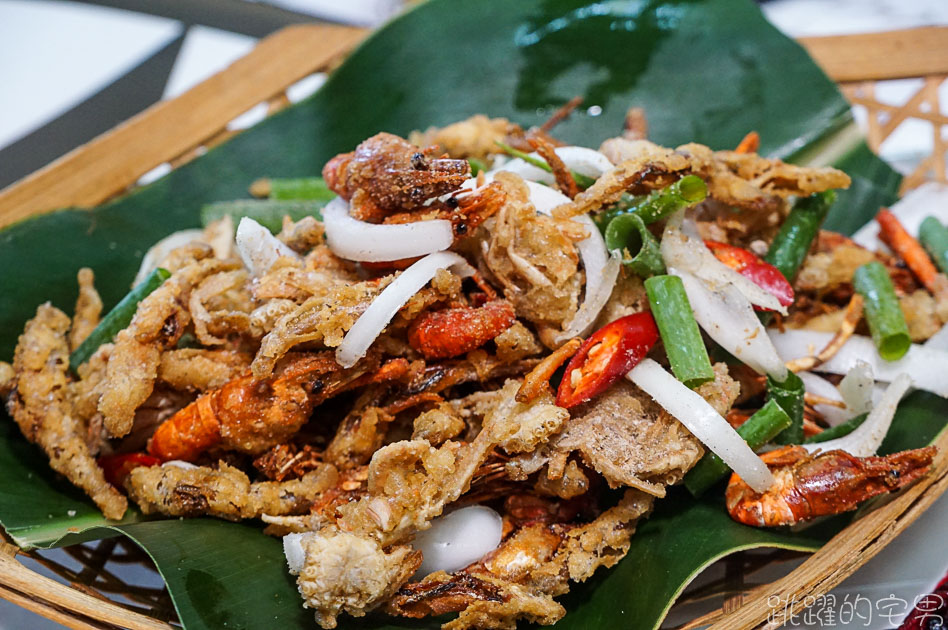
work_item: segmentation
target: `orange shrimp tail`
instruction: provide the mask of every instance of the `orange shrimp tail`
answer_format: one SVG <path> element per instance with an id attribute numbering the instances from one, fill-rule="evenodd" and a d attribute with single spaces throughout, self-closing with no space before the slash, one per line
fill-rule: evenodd
<path id="1" fill-rule="evenodd" d="M 324 167 L 322 173 L 324 179 L 329 189 L 336 193 L 344 199 L 348 200 L 350 196 L 350 191 L 348 190 L 346 177 L 348 169 L 348 166 L 352 159 L 354 154 L 351 152 L 335 155 Z"/>
<path id="2" fill-rule="evenodd" d="M 176 460 L 193 461 L 203 452 L 218 443 L 221 438 L 220 426 L 215 409 L 216 391 L 201 397 L 176 413 L 160 425 L 152 437 L 147 452 L 163 461 Z"/>
<path id="3" fill-rule="evenodd" d="M 861 503 L 871 498 L 901 489 L 928 473 L 936 450 L 931 446 L 890 455 L 859 458 L 839 449 L 811 456 L 802 447 L 792 446 L 767 453 L 762 458 L 773 473 L 776 481 L 773 487 L 765 493 L 756 493 L 736 474 L 732 475 L 726 493 L 726 504 L 732 519 L 747 525 L 769 527 L 793 524 L 797 522 L 853 510 Z"/>
<path id="4" fill-rule="evenodd" d="M 455 357 L 480 347 L 511 326 L 516 319 L 512 305 L 505 300 L 496 300 L 485 303 L 481 308 L 461 307 L 427 313 L 416 319 L 408 330 L 408 340 L 411 347 L 423 354 L 428 359 L 441 359 Z"/>

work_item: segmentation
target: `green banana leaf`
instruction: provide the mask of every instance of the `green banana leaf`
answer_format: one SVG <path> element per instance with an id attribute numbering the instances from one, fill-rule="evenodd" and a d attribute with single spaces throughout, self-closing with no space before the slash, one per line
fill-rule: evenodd
<path id="1" fill-rule="evenodd" d="M 869 151 L 854 130 L 847 103 L 796 43 L 784 37 L 765 21 L 756 6 L 746 0 L 612 0 L 589 4 L 568 0 L 481 0 L 475 3 L 432 0 L 387 25 L 350 56 L 319 92 L 147 187 L 94 211 L 65 210 L 20 223 L 0 232 L 0 357 L 9 358 L 24 324 L 47 299 L 70 313 L 76 296 L 75 275 L 80 266 L 92 266 L 105 302 L 113 305 L 126 292 L 145 249 L 164 234 L 198 225 L 201 204 L 246 196 L 247 185 L 260 176 L 294 177 L 315 174 L 334 153 L 351 150 L 359 141 L 380 130 L 402 134 L 481 113 L 506 117 L 525 126 L 539 124 L 574 95 L 584 96 L 583 108 L 555 130 L 564 141 L 590 146 L 619 132 L 628 106 L 645 107 L 653 140 L 670 146 L 695 141 L 717 148 L 733 147 L 752 128 L 762 134 L 761 152 L 802 162 L 839 164 L 853 176 L 853 188 L 841 195 L 829 225 L 850 232 L 895 198 L 899 176 Z M 87 499 L 49 471 L 42 453 L 26 443 L 10 420 L 0 420 L 0 523 L 23 548 L 63 545 L 120 534 L 130 537 L 150 554 L 165 580 L 183 624 L 190 630 L 213 628 L 309 628 L 314 626 L 285 570 L 280 543 L 261 534 L 259 524 L 237 524 L 209 519 L 145 520 L 132 511 L 123 523 L 105 522 Z M 760 546 L 814 551 L 850 520 L 842 516 L 800 533 L 746 528 L 730 521 L 718 493 L 697 501 L 675 490 L 637 531 L 628 558 L 611 571 L 602 571 L 563 599 L 570 612 L 558 628 L 611 628 L 621 613 L 626 627 L 656 628 L 683 587 L 704 567 L 728 553 Z M 945 401 L 918 392 L 903 402 L 884 451 L 922 446 L 944 426 Z M 374 628 L 435 625 L 433 621 L 410 622 L 371 617 L 342 625 Z"/>

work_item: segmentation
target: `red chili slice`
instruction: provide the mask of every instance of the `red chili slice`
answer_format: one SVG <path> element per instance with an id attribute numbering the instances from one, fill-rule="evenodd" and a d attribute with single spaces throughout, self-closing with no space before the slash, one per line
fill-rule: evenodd
<path id="1" fill-rule="evenodd" d="M 706 239 L 705 245 L 710 249 L 717 259 L 747 278 L 777 298 L 781 305 L 787 307 L 792 306 L 794 299 L 794 291 L 791 285 L 777 268 L 761 259 L 751 252 L 735 246 Z M 755 310 L 769 310 L 756 307 Z"/>
<path id="2" fill-rule="evenodd" d="M 659 338 L 659 332 L 651 312 L 642 312 L 623 317 L 612 322 L 597 331 L 585 341 L 567 365 L 565 373 L 557 391 L 556 404 L 561 407 L 569 408 L 584 402 L 601 393 L 641 361 Z"/>
<path id="3" fill-rule="evenodd" d="M 103 470 L 106 481 L 119 488 L 123 487 L 124 480 L 133 469 L 140 466 L 151 466 L 160 465 L 161 461 L 159 458 L 140 452 L 133 453 L 103 456 L 97 459 L 98 464 Z"/>

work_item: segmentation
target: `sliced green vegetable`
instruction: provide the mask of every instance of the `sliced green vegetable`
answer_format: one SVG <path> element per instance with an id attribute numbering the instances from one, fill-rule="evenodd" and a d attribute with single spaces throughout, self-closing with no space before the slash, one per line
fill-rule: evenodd
<path id="1" fill-rule="evenodd" d="M 795 374 L 791 372 L 782 384 L 768 376 L 767 382 L 768 400 L 774 400 L 787 414 L 791 420 L 791 425 L 775 437 L 775 442 L 781 444 L 800 444 L 804 439 L 803 430 L 804 403 L 805 387 L 803 381 Z"/>
<path id="2" fill-rule="evenodd" d="M 110 343 L 118 332 L 127 327 L 134 317 L 139 302 L 161 285 L 171 274 L 168 270 L 161 268 L 156 268 L 146 279 L 136 286 L 106 315 L 89 335 L 70 356 L 70 367 L 75 373 L 79 366 L 88 360 L 102 344 Z"/>
<path id="3" fill-rule="evenodd" d="M 498 146 L 511 156 L 519 158 L 532 165 L 548 172 L 552 172 L 552 169 L 544 159 L 529 154 L 500 141 L 494 141 Z M 570 172 L 574 180 L 579 187 L 583 189 L 590 187 L 596 180 L 593 178 L 571 170 Z"/>
<path id="4" fill-rule="evenodd" d="M 771 399 L 735 430 L 753 450 L 758 449 L 792 424 L 791 418 L 775 400 Z M 726 475 L 730 469 L 718 455 L 709 451 L 684 477 L 684 484 L 694 497 L 699 496 Z"/>
<path id="5" fill-rule="evenodd" d="M 714 373 L 701 335 L 681 279 L 675 276 L 662 275 L 652 277 L 645 281 L 645 286 L 652 313 L 656 321 L 674 375 L 688 387 L 693 388 L 714 379 Z"/>
<path id="6" fill-rule="evenodd" d="M 637 214 L 630 213 L 614 217 L 607 227 L 604 235 L 606 247 L 611 251 L 616 249 L 621 253 L 623 265 L 630 269 L 643 278 L 665 273 L 665 266 L 661 255 L 659 242 L 647 228 L 642 220 Z"/>
<path id="7" fill-rule="evenodd" d="M 472 157 L 468 159 L 471 169 L 471 175 L 476 177 L 480 172 L 487 172 L 489 169 L 487 163 L 482 160 L 477 158 Z"/>
<path id="8" fill-rule="evenodd" d="M 830 190 L 803 198 L 797 201 L 770 245 L 765 261 L 775 266 L 791 282 L 798 271 L 818 234 L 819 230 L 836 198 L 835 191 Z"/>
<path id="9" fill-rule="evenodd" d="M 307 200 L 328 201 L 335 197 L 336 193 L 329 189 L 323 177 L 308 177 L 304 178 L 269 178 L 269 198 L 276 200 Z"/>
<path id="10" fill-rule="evenodd" d="M 288 216 L 291 220 L 296 221 L 308 216 L 312 216 L 322 221 L 321 210 L 329 200 L 287 200 L 259 199 L 257 200 L 241 200 L 216 202 L 204 205 L 201 209 L 201 221 L 204 226 L 228 216 L 237 224 L 242 217 L 250 217 L 274 233 L 281 231 L 283 216 Z"/>
<path id="11" fill-rule="evenodd" d="M 853 287 L 864 299 L 864 313 L 873 339 L 881 357 L 890 361 L 899 359 L 908 351 L 911 341 L 906 321 L 890 277 L 884 265 L 877 260 L 860 266 L 853 275 Z"/>
<path id="12" fill-rule="evenodd" d="M 948 229 L 942 223 L 932 216 L 928 216 L 921 222 L 919 233 L 919 239 L 930 255 L 935 263 L 943 273 L 948 273 Z"/>
<path id="13" fill-rule="evenodd" d="M 602 230 L 616 217 L 632 213 L 638 215 L 646 225 L 664 218 L 679 210 L 689 208 L 703 201 L 707 195 L 707 186 L 701 178 L 694 175 L 687 175 L 663 189 L 655 191 L 644 197 L 632 197 L 625 194 L 618 204 L 600 214 L 595 220 Z"/>
<path id="14" fill-rule="evenodd" d="M 869 414 L 860 414 L 836 426 L 830 427 L 819 433 L 806 438 L 803 442 L 808 444 L 825 442 L 831 440 L 842 437 L 849 434 L 861 425 L 867 418 Z"/>

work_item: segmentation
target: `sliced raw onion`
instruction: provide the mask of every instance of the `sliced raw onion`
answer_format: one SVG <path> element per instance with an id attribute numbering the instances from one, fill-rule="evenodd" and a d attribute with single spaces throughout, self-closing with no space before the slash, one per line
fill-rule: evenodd
<path id="1" fill-rule="evenodd" d="M 398 311 L 406 304 L 409 299 L 426 285 L 440 269 L 450 269 L 463 276 L 471 275 L 474 269 L 460 256 L 451 252 L 436 252 L 428 255 L 414 263 L 398 275 L 372 302 L 347 333 L 336 351 L 336 361 L 345 368 L 352 366 L 365 355 L 368 349 Z"/>
<path id="2" fill-rule="evenodd" d="M 749 485 L 757 492 L 765 492 L 773 485 L 774 479 L 766 465 L 753 451 L 724 418 L 703 398 L 667 372 L 654 360 L 645 358 L 627 374 L 627 378 L 648 394 L 663 408 L 682 423 L 694 436 L 719 457 Z"/>
<path id="3" fill-rule="evenodd" d="M 152 245 L 145 254 L 132 286 L 137 286 L 153 271 L 157 268 L 160 264 L 173 250 L 195 241 L 204 241 L 204 232 L 200 229 L 187 229 L 172 233 Z"/>
<path id="4" fill-rule="evenodd" d="M 243 217 L 238 226 L 236 234 L 236 240 L 237 250 L 242 261 L 254 276 L 263 276 L 280 257 L 300 258 L 298 254 L 276 238 L 271 232 L 256 221 L 248 217 Z"/>
<path id="5" fill-rule="evenodd" d="M 427 220 L 401 224 L 372 224 L 357 220 L 349 214 L 349 203 L 337 197 L 328 203 L 322 212 L 326 231 L 327 244 L 336 256 L 355 261 L 384 262 L 416 257 L 444 250 L 452 245 L 454 238 L 451 222 L 443 219 Z"/>
<path id="6" fill-rule="evenodd" d="M 303 548 L 303 543 L 304 539 L 314 535 L 314 532 L 304 532 L 300 533 L 292 533 L 288 534 L 283 537 L 283 544 L 284 552 L 290 574 L 296 575 L 302 570 L 305 560 L 305 552 Z"/>
<path id="7" fill-rule="evenodd" d="M 835 385 L 815 373 L 802 371 L 797 373 L 803 382 L 807 392 L 829 400 L 845 403 L 840 391 Z M 813 409 L 822 416 L 830 426 L 836 426 L 856 415 L 849 409 L 826 404 L 816 404 Z"/>
<path id="8" fill-rule="evenodd" d="M 787 369 L 746 297 L 740 293 L 733 284 L 722 284 L 712 289 L 705 281 L 686 271 L 669 267 L 668 272 L 681 278 L 696 320 L 712 339 L 738 359 L 759 373 L 768 375 L 782 383 L 787 377 Z"/>
<path id="9" fill-rule="evenodd" d="M 563 332 L 558 334 L 554 339 L 557 343 L 565 342 L 574 337 L 587 335 L 593 326 L 599 314 L 612 294 L 621 266 L 621 255 L 616 251 L 602 268 L 600 277 L 595 282 L 591 280 L 587 271 L 586 295 L 582 304 Z"/>
<path id="10" fill-rule="evenodd" d="M 198 468 L 198 466 L 190 462 L 182 460 L 169 460 L 162 463 L 162 467 L 173 467 L 182 469 L 186 470 L 190 470 Z"/>
<path id="11" fill-rule="evenodd" d="M 875 383 L 872 367 L 866 362 L 861 360 L 856 362 L 839 384 L 838 389 L 849 410 L 855 415 L 869 412 L 873 406 Z"/>
<path id="12" fill-rule="evenodd" d="M 908 374 L 915 387 L 948 398 L 948 353 L 913 344 L 905 356 L 896 361 L 887 361 L 881 358 L 871 338 L 854 334 L 830 360 L 815 368 L 821 372 L 845 375 L 860 361 L 865 361 L 871 368 L 876 381 L 891 382 L 902 373 Z M 789 330 L 782 332 L 771 329 L 769 335 L 782 359 L 786 361 L 813 355 L 828 343 L 834 334 L 807 330 Z"/>
<path id="13" fill-rule="evenodd" d="M 837 449 L 843 450 L 857 457 L 867 457 L 875 454 L 886 435 L 888 431 L 900 400 L 912 384 L 912 380 L 906 373 L 901 373 L 894 378 L 879 402 L 871 411 L 863 424 L 847 435 L 837 439 L 819 443 L 802 445 L 810 452 L 820 451 L 824 452 Z"/>
<path id="14" fill-rule="evenodd" d="M 682 229 L 684 213 L 682 210 L 668 220 L 661 242 L 661 253 L 666 266 L 691 273 L 704 281 L 711 287 L 715 289 L 722 285 L 731 284 L 752 304 L 787 315 L 787 310 L 776 297 L 747 278 L 718 260 L 701 239 L 688 234 L 692 229 Z"/>
<path id="15" fill-rule="evenodd" d="M 479 560 L 488 553 L 496 549 L 502 538 L 503 520 L 497 512 L 487 506 L 475 505 L 456 510 L 448 514 L 433 520 L 430 528 L 418 533 L 412 545 L 423 552 L 423 562 L 417 573 L 421 577 L 437 571 L 454 572 Z"/>
<path id="16" fill-rule="evenodd" d="M 590 148 L 574 146 L 556 147 L 555 152 L 567 168 L 587 177 L 597 178 L 607 171 L 615 167 L 603 154 Z M 504 171 L 513 172 L 526 180 L 551 185 L 555 183 L 555 179 L 552 173 L 531 164 L 520 158 L 515 158 L 505 162 L 491 172 Z M 542 159 L 538 153 L 534 152 L 529 156 Z"/>

